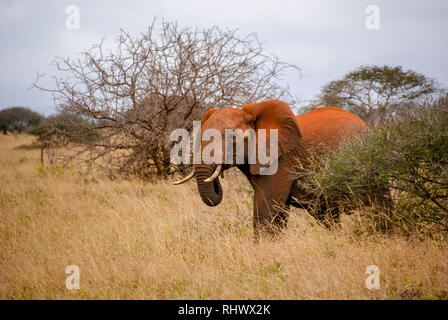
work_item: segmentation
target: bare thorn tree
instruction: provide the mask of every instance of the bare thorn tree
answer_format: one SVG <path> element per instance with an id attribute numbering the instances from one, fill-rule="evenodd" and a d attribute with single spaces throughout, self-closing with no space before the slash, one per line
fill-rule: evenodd
<path id="1" fill-rule="evenodd" d="M 111 175 L 122 174 L 135 174 L 146 176 L 156 173 L 165 176 L 174 171 L 170 162 L 170 148 L 169 135 L 174 128 L 184 128 L 191 131 L 193 120 L 199 120 L 207 109 L 240 106 L 246 103 L 275 98 L 284 100 L 294 105 L 295 101 L 291 95 L 288 87 L 283 85 L 282 77 L 287 70 L 300 71 L 297 67 L 281 61 L 274 55 L 267 53 L 255 34 L 239 37 L 236 30 L 222 30 L 217 27 L 203 30 L 179 27 L 176 23 L 166 22 L 155 19 L 147 31 L 136 38 L 122 30 L 116 42 L 116 50 L 107 50 L 103 42 L 82 53 L 76 60 L 57 58 L 52 62 L 61 76 L 55 77 L 55 89 L 45 89 L 38 85 L 39 76 L 34 86 L 53 93 L 55 101 L 60 111 L 74 113 L 90 120 L 89 130 L 96 131 L 100 138 L 72 145 L 73 152 L 60 158 L 64 161 L 78 159 L 107 170 Z"/>

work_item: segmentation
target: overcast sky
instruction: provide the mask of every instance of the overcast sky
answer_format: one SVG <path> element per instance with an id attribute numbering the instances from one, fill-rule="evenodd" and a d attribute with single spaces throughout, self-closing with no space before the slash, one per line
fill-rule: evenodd
<path id="1" fill-rule="evenodd" d="M 44 0 L 40 1 L 0 0 L 0 109 L 18 105 L 27 106 L 42 113 L 49 114 L 55 111 L 51 96 L 35 89 L 28 91 L 37 73 L 46 73 L 50 76 L 42 83 L 50 85 L 50 77 L 54 70 L 48 66 L 54 56 L 71 57 L 101 40 L 105 35 L 111 41 L 118 35 L 120 28 L 136 35 L 145 31 L 156 15 L 168 21 L 176 21 L 183 26 L 197 26 L 207 28 L 215 25 L 232 29 L 239 28 L 241 36 L 255 32 L 268 49 L 285 61 L 300 66 L 303 77 L 290 75 L 287 80 L 293 92 L 304 100 L 313 98 L 323 85 L 362 65 L 401 65 L 406 69 L 412 69 L 437 80 L 444 85 L 448 85 L 448 1 L 436 0 L 411 0 L 365 1 L 361 0 L 265 1 L 214 1 L 210 0 L 200 1 L 147 0 L 143 1 L 79 0 Z M 66 28 L 66 6 L 76 4 L 80 12 L 80 30 L 70 30 Z M 369 15 L 366 11 L 368 5 L 375 5 L 379 8 L 380 28 L 372 30 L 366 29 L 366 20 Z"/>

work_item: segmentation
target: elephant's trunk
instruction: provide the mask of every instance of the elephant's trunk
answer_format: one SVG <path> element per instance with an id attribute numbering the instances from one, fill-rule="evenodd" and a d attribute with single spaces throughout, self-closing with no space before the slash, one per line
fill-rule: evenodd
<path id="1" fill-rule="evenodd" d="M 204 203 L 210 206 L 217 206 L 221 202 L 223 195 L 223 191 L 218 177 L 210 182 L 205 182 L 204 180 L 210 177 L 213 173 L 215 169 L 215 165 L 208 165 L 203 164 L 195 166 L 195 177 L 197 182 L 198 188 L 199 193 Z"/>

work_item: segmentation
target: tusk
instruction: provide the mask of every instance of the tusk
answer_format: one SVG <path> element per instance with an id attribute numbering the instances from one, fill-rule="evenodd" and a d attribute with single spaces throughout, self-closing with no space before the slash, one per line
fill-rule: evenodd
<path id="1" fill-rule="evenodd" d="M 194 171 L 195 173 L 194 169 L 190 174 L 181 180 L 175 182 L 172 184 L 177 185 L 182 184 L 186 182 L 191 179 L 194 175 Z"/>
<path id="2" fill-rule="evenodd" d="M 218 165 L 213 174 L 213 175 L 208 178 L 203 181 L 205 182 L 211 182 L 217 178 L 221 171 L 222 167 L 222 165 Z"/>

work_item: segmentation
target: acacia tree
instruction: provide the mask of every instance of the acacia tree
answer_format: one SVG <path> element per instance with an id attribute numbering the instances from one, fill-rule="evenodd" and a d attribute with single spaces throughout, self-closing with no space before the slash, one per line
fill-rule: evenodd
<path id="1" fill-rule="evenodd" d="M 148 174 L 154 171 L 146 169 L 153 167 L 158 174 L 165 175 L 171 172 L 169 135 L 174 128 L 192 130 L 193 120 L 199 120 L 208 108 L 233 107 L 265 99 L 283 99 L 294 105 L 294 101 L 287 86 L 283 86 L 281 77 L 286 70 L 299 70 L 295 66 L 281 61 L 274 55 L 266 53 L 255 34 L 239 37 L 236 30 L 222 30 L 217 27 L 203 30 L 179 27 L 176 23 L 155 20 L 146 32 L 135 38 L 123 30 L 116 42 L 116 50 L 107 50 L 102 42 L 85 51 L 76 60 L 58 58 L 52 63 L 62 75 L 54 78 L 56 89 L 44 89 L 37 84 L 39 76 L 34 86 L 53 93 L 55 101 L 61 111 L 68 112 L 93 120 L 91 130 L 97 131 L 100 138 L 76 146 L 76 151 L 67 160 L 83 158 L 91 165 L 95 163 L 107 169 L 111 174 L 122 173 Z"/>
<path id="2" fill-rule="evenodd" d="M 10 132 L 16 132 L 20 133 L 31 128 L 36 126 L 42 121 L 43 117 L 42 115 L 25 107 L 10 107 L 0 111 L 0 129 L 4 135 Z"/>
<path id="3" fill-rule="evenodd" d="M 405 105 L 409 103 L 414 103 L 422 99 L 440 91 L 433 79 L 430 79 L 419 73 L 410 70 L 404 71 L 401 66 L 394 67 L 384 66 L 363 66 L 355 70 L 346 74 L 342 79 L 332 81 L 323 87 L 314 105 L 328 105 L 341 107 L 356 114 L 371 125 L 381 123 L 393 116 L 401 105 Z"/>

